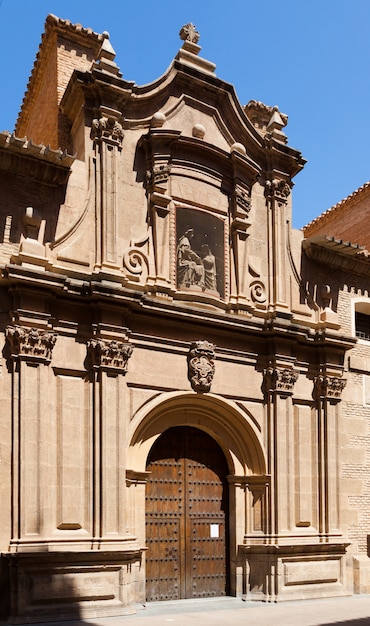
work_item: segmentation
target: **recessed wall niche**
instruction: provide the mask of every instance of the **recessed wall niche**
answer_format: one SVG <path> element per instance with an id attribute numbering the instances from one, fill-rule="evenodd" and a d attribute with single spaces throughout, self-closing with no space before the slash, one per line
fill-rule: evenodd
<path id="1" fill-rule="evenodd" d="M 178 289 L 202 293 L 221 298 L 225 298 L 225 225 L 223 220 L 202 210 L 179 207 L 176 210 L 176 284 Z"/>

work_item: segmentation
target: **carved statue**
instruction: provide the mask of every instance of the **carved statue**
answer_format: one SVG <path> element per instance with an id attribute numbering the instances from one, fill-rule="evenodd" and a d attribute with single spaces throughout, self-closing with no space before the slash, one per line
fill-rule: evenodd
<path id="1" fill-rule="evenodd" d="M 194 236 L 194 232 L 193 229 L 189 229 L 179 238 L 177 249 L 177 266 L 178 284 L 179 288 L 189 288 L 190 286 L 197 285 L 204 289 L 205 284 L 204 279 L 205 272 L 202 260 L 198 254 L 192 250 L 191 244 L 191 240 Z"/>
<path id="2" fill-rule="evenodd" d="M 204 276 L 205 288 L 208 290 L 217 291 L 217 274 L 215 257 L 207 244 L 202 244 L 202 261 L 204 268 Z"/>
<path id="3" fill-rule="evenodd" d="M 178 241 L 177 250 L 177 267 L 178 287 L 181 288 L 199 287 L 202 291 L 208 291 L 217 292 L 217 273 L 215 257 L 207 243 L 202 245 L 200 255 L 192 249 L 191 241 L 194 236 L 194 230 L 190 228 L 182 235 Z"/>

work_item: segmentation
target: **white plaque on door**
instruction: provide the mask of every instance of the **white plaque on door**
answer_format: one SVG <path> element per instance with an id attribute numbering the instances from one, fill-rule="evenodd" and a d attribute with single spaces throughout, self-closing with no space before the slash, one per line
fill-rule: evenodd
<path id="1" fill-rule="evenodd" d="M 212 523 L 214 524 L 210 524 L 210 537 L 213 538 L 219 538 L 219 524 Z"/>

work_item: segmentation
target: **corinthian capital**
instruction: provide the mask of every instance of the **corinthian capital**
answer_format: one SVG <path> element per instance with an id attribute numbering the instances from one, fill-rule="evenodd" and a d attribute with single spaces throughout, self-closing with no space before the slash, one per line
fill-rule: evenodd
<path id="1" fill-rule="evenodd" d="M 124 132 L 122 126 L 118 121 L 113 118 L 107 117 L 95 118 L 92 123 L 91 134 L 91 139 L 109 139 L 121 144 L 124 136 Z"/>
<path id="2" fill-rule="evenodd" d="M 88 353 L 94 368 L 106 368 L 120 370 L 122 374 L 127 372 L 128 362 L 133 350 L 133 345 L 128 342 L 123 342 L 115 340 L 92 339 L 87 343 Z"/>
<path id="3" fill-rule="evenodd" d="M 280 368 L 268 367 L 264 373 L 264 385 L 266 392 L 276 392 L 282 395 L 292 395 L 294 385 L 298 378 L 298 372 L 290 368 Z"/>
<path id="4" fill-rule="evenodd" d="M 280 204 L 285 204 L 291 192 L 291 188 L 287 181 L 274 179 L 275 180 L 266 181 L 265 194 L 267 198 L 274 199 Z"/>
<path id="5" fill-rule="evenodd" d="M 323 375 L 319 375 L 315 380 L 315 394 L 317 398 L 325 398 L 337 400 L 340 400 L 342 392 L 346 385 L 346 380 L 339 377 Z"/>
<path id="6" fill-rule="evenodd" d="M 26 360 L 44 362 L 50 362 L 54 345 L 57 337 L 56 333 L 35 328 L 31 328 L 19 326 L 8 326 L 6 332 L 6 334 L 9 345 L 12 358 L 19 358 Z"/>

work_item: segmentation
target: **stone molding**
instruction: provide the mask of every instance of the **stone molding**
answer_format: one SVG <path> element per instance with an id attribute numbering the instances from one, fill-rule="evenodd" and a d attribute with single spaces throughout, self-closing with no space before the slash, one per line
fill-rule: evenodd
<path id="1" fill-rule="evenodd" d="M 128 342 L 123 342 L 115 340 L 106 340 L 98 338 L 88 341 L 87 346 L 88 354 L 90 358 L 93 369 L 100 369 L 98 368 L 115 370 L 124 374 L 127 372 L 128 364 L 129 359 L 133 351 L 133 345 Z"/>
<path id="2" fill-rule="evenodd" d="M 23 326 L 8 326 L 6 330 L 6 335 L 10 348 L 11 356 L 14 360 L 18 358 L 23 360 L 50 363 L 52 356 L 52 351 L 57 338 L 57 334 L 52 332 L 32 327 L 33 328 L 22 327 Z"/>
<path id="3" fill-rule="evenodd" d="M 206 393 L 210 391 L 215 371 L 215 366 L 214 362 L 215 358 L 215 346 L 204 339 L 200 341 L 196 341 L 191 344 L 187 359 L 188 359 L 188 378 L 193 390 L 198 393 Z"/>
<path id="4" fill-rule="evenodd" d="M 320 375 L 315 378 L 314 385 L 314 393 L 317 398 L 326 398 L 331 400 L 335 400 L 340 401 L 342 392 L 345 387 L 347 382 L 346 379 L 334 376 Z"/>
<path id="5" fill-rule="evenodd" d="M 280 395 L 291 395 L 293 392 L 294 385 L 298 378 L 299 374 L 297 371 L 291 368 L 279 368 L 269 367 L 264 372 L 264 386 L 266 392 L 274 392 Z"/>

